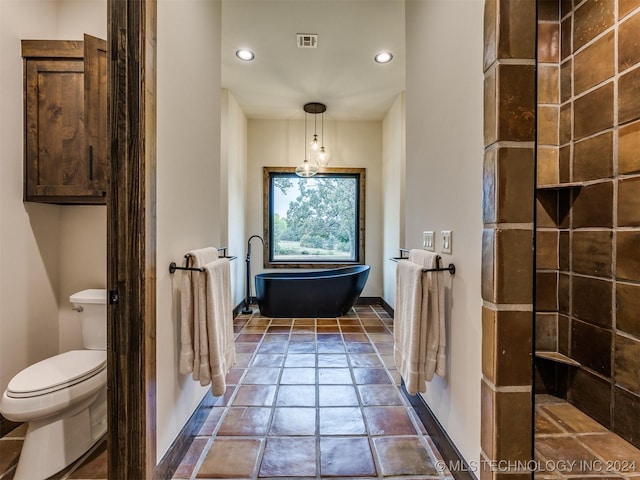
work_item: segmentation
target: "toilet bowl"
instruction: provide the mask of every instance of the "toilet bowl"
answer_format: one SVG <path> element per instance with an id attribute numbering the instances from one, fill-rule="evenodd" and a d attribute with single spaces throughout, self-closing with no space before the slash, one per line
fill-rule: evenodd
<path id="1" fill-rule="evenodd" d="M 106 416 L 107 403 L 106 386 L 106 291 L 92 288 L 72 295 L 70 299 L 81 316 L 84 347 L 92 349 L 70 351 L 43 360 L 21 371 L 9 383 L 0 401 L 0 413 L 9 420 L 27 423 L 27 431 L 14 477 L 15 480 L 34 480 L 45 479 L 62 470 L 87 452 L 107 432 Z"/>

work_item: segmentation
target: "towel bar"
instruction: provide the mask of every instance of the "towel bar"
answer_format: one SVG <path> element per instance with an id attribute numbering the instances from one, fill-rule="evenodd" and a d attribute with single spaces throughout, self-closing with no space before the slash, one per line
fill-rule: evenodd
<path id="1" fill-rule="evenodd" d="M 422 272 L 427 272 L 448 271 L 451 275 L 455 275 L 456 271 L 456 266 L 452 263 L 449 264 L 448 267 L 440 267 L 441 256 L 437 255 L 436 258 L 436 263 L 439 267 L 432 269 L 423 269 Z M 397 263 L 400 260 L 406 260 L 409 258 L 402 255 L 404 253 L 408 253 L 410 249 L 400 248 L 400 257 L 393 257 L 389 259 Z"/>
<path id="2" fill-rule="evenodd" d="M 185 255 L 186 262 L 186 266 L 184 267 L 177 266 L 176 262 L 171 262 L 169 266 L 169 270 L 170 274 L 174 274 L 176 270 L 195 271 L 203 272 L 205 268 L 193 267 L 189 267 L 191 257 L 190 253 Z M 223 247 L 216 250 L 223 252 L 223 256 L 218 258 L 226 258 L 231 261 L 237 258 L 236 256 L 227 256 L 227 251 L 228 247 Z"/>

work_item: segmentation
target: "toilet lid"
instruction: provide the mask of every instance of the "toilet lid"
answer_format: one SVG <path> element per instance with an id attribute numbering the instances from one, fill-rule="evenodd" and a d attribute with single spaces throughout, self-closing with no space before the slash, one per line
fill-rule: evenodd
<path id="1" fill-rule="evenodd" d="M 9 383 L 7 390 L 7 396 L 17 398 L 30 397 L 47 394 L 79 383 L 95 375 L 106 367 L 106 352 L 102 350 L 76 350 L 63 353 L 39 362 L 25 369 L 16 375 Z"/>

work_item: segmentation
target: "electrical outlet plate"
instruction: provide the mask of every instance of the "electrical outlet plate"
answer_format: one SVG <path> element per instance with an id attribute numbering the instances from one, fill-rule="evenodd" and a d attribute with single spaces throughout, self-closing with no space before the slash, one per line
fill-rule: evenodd
<path id="1" fill-rule="evenodd" d="M 441 237 L 442 253 L 446 253 L 451 254 L 452 252 L 452 232 L 450 231 L 441 231 Z"/>
<path id="2" fill-rule="evenodd" d="M 430 251 L 434 251 L 434 246 L 435 248 L 434 241 L 434 231 L 423 231 L 423 249 Z"/>

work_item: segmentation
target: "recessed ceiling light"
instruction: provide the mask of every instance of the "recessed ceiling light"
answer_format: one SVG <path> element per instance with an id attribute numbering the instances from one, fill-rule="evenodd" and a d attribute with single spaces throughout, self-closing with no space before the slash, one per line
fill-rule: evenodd
<path id="1" fill-rule="evenodd" d="M 393 55 L 389 52 L 381 52 L 377 54 L 376 54 L 374 58 L 374 60 L 378 63 L 387 63 L 391 61 L 393 57 Z"/>
<path id="2" fill-rule="evenodd" d="M 240 49 L 236 51 L 236 56 L 240 59 L 244 61 L 252 61 L 255 57 L 254 53 L 251 51 L 247 49 Z"/>

